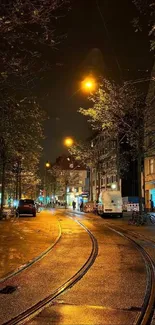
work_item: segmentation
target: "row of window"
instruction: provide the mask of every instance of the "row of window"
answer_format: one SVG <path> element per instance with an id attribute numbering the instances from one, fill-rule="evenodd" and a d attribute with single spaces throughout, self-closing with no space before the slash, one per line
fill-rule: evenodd
<path id="1" fill-rule="evenodd" d="M 105 185 L 105 183 L 109 184 L 117 181 L 117 176 L 115 175 L 116 176 L 107 177 L 107 179 L 103 178 L 101 180 L 101 185 Z"/>
<path id="2" fill-rule="evenodd" d="M 103 178 L 101 180 L 101 186 L 103 186 L 107 183 L 108 184 L 110 184 L 117 181 L 117 176 L 113 176 L 109 177 L 105 178 L 107 179 Z M 94 187 L 96 182 L 97 187 L 99 185 L 98 182 L 98 180 L 95 182 L 95 180 L 93 180 L 93 185 Z"/>

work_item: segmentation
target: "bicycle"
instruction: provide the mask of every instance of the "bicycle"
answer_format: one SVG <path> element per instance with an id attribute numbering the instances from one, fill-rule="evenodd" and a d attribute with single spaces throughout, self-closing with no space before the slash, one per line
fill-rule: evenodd
<path id="1" fill-rule="evenodd" d="M 147 213 L 143 212 L 142 213 L 141 215 L 139 212 L 140 211 L 133 211 L 132 214 L 132 216 L 128 223 L 129 224 L 133 224 L 138 226 L 143 225 L 147 223 Z"/>

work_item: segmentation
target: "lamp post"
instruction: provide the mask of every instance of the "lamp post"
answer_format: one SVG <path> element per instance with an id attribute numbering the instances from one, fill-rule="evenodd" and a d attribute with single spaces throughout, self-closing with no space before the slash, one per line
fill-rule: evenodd
<path id="1" fill-rule="evenodd" d="M 69 148 L 73 146 L 74 142 L 73 138 L 68 136 L 69 137 L 64 138 L 63 142 L 66 147 Z M 65 208 L 67 208 L 67 190 L 68 180 L 66 180 L 65 187 Z"/>
<path id="2" fill-rule="evenodd" d="M 45 170 L 44 185 L 44 196 L 45 194 L 44 200 L 46 206 L 47 204 L 47 197 L 46 199 L 47 193 L 47 171 L 50 167 L 51 166 L 49 162 L 47 161 L 45 164 Z"/>

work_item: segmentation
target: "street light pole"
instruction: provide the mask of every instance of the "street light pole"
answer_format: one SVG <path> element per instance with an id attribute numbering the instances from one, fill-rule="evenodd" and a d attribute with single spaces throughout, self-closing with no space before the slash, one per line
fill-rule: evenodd
<path id="1" fill-rule="evenodd" d="M 44 199 L 45 207 L 47 204 L 47 196 L 46 198 L 47 194 L 47 169 L 50 168 L 50 163 L 47 161 L 45 165 L 45 169 L 44 182 L 44 191 L 45 199 L 44 197 L 45 201 Z"/>

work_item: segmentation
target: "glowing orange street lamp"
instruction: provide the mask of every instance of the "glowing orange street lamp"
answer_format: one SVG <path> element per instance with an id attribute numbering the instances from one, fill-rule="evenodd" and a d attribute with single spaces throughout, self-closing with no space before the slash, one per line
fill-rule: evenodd
<path id="1" fill-rule="evenodd" d="M 85 78 L 82 82 L 82 89 L 87 92 L 91 92 L 91 91 L 95 90 L 96 86 L 96 82 L 94 78 L 90 77 Z"/>
<path id="2" fill-rule="evenodd" d="M 71 147 L 73 145 L 74 141 L 71 137 L 66 137 L 64 140 L 64 145 L 67 147 Z"/>

